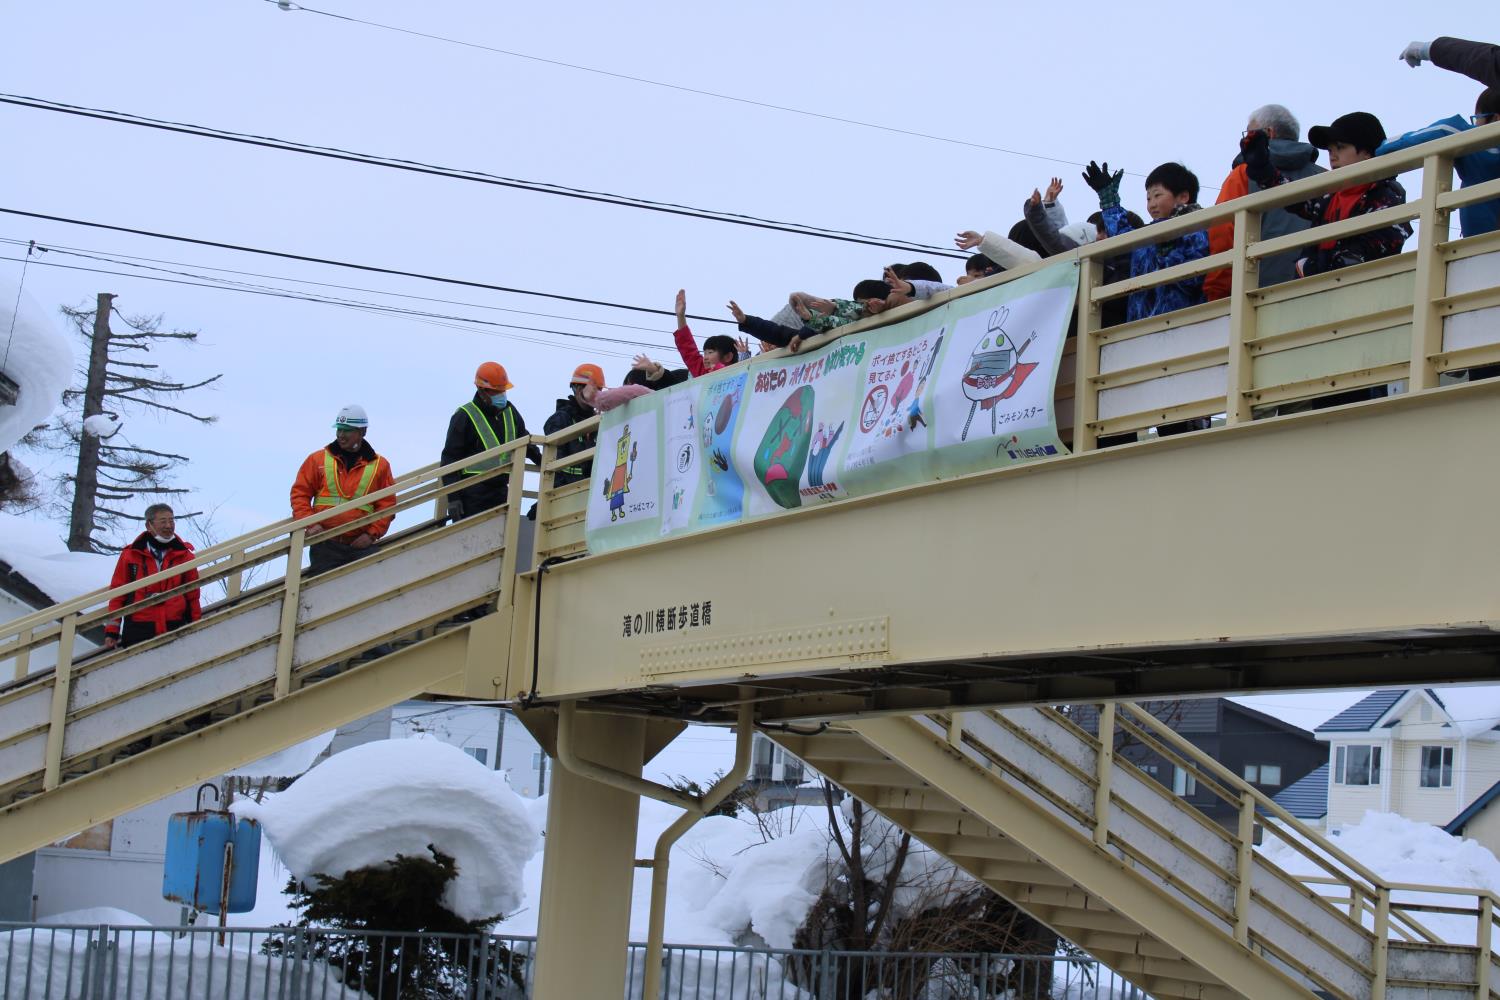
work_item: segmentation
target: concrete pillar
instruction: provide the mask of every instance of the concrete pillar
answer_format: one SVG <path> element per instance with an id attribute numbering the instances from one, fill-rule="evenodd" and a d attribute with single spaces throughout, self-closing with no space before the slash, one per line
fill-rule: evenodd
<path id="1" fill-rule="evenodd" d="M 639 801 L 635 795 L 576 776 L 559 765 L 552 770 L 538 930 L 538 949 L 534 993 L 535 1000 L 576 1000 L 580 998 L 620 996 L 625 984 Z M 582 758 L 635 775 L 641 774 L 647 724 L 641 719 L 580 713 L 576 725 L 576 751 Z"/>

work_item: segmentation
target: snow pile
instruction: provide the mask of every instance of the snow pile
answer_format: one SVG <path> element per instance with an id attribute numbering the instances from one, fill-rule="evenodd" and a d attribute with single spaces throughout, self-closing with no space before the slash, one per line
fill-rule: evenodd
<path id="1" fill-rule="evenodd" d="M 56 926 L 96 926 L 102 924 L 113 926 L 149 926 L 150 922 L 141 916 L 125 910 L 113 907 L 95 907 L 64 912 L 41 918 L 37 922 L 41 924 Z"/>
<path id="2" fill-rule="evenodd" d="M 0 558 L 56 602 L 64 602 L 87 593 L 109 587 L 116 560 L 114 556 L 69 552 L 61 539 L 58 525 L 9 514 L 0 514 Z M 10 408 L 0 407 L 0 415 Z"/>
<path id="3" fill-rule="evenodd" d="M 369 1000 L 368 994 L 341 983 L 337 970 L 318 960 L 299 955 L 271 956 L 216 945 L 216 934 L 198 933 L 189 941 L 178 940 L 172 933 L 125 929 L 109 939 L 118 946 L 110 950 L 111 961 L 102 968 L 89 930 L 70 931 L 51 927 L 0 931 L 0 995 L 35 1000 L 66 1000 L 95 995 L 84 987 L 99 983 L 96 973 L 102 972 L 102 987 L 119 1000 L 188 1000 L 200 997 L 260 997 L 268 988 L 277 996 L 278 984 L 306 983 L 312 988 L 304 995 L 337 997 L 341 1000 Z"/>
<path id="4" fill-rule="evenodd" d="M 331 730 L 260 759 L 230 770 L 225 774 L 255 779 L 270 778 L 295 778 L 307 771 L 332 742 L 336 731 Z"/>
<path id="5" fill-rule="evenodd" d="M 541 845 L 524 803 L 502 776 L 456 748 L 429 738 L 374 741 L 343 751 L 310 770 L 284 792 L 259 804 L 242 800 L 231 807 L 237 814 L 258 820 L 289 870 L 304 882 L 316 875 L 341 876 L 352 870 L 384 864 L 397 856 L 430 857 L 429 846 L 455 859 L 458 873 L 445 890 L 443 905 L 464 919 L 474 920 L 516 910 L 524 897 L 522 870 Z"/>
<path id="6" fill-rule="evenodd" d="M 8 451 L 37 425 L 46 421 L 60 402 L 62 392 L 69 386 L 73 372 L 73 354 L 67 338 L 36 302 L 20 290 L 14 276 L 0 276 L 0 370 L 19 386 L 15 406 L 0 406 L 0 452 Z"/>
<path id="7" fill-rule="evenodd" d="M 105 414 L 96 414 L 85 419 L 83 423 L 82 428 L 85 434 L 106 438 L 113 436 L 119 429 L 121 425 L 117 419 Z"/>
<path id="8" fill-rule="evenodd" d="M 1413 821 L 1396 814 L 1368 811 L 1359 824 L 1344 827 L 1333 843 L 1387 882 L 1482 889 L 1500 892 L 1500 859 L 1475 841 L 1453 836 L 1432 825 Z M 1472 945 L 1476 934 L 1474 919 L 1456 915 L 1417 913 L 1414 918 L 1447 942 Z M 1320 876 L 1328 874 L 1282 840 L 1270 838 L 1259 849 L 1266 858 L 1293 875 Z M 1447 906 L 1467 907 L 1477 905 L 1475 898 L 1462 895 L 1395 893 L 1395 903 L 1430 903 Z"/>

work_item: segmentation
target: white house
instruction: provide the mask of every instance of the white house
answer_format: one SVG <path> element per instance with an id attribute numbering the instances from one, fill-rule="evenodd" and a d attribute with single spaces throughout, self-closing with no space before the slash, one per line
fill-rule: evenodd
<path id="1" fill-rule="evenodd" d="M 1329 744 L 1327 828 L 1332 833 L 1359 821 L 1367 810 L 1392 812 L 1417 821 L 1443 826 L 1451 821 L 1500 780 L 1500 686 L 1452 688 L 1386 689 L 1374 693 L 1317 727 L 1315 736 Z"/>

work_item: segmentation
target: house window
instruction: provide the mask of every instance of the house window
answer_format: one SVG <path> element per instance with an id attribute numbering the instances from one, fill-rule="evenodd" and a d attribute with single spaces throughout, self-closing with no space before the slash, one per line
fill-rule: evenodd
<path id="1" fill-rule="evenodd" d="M 1452 788 L 1453 748 L 1442 746 L 1421 746 L 1420 788 Z"/>
<path id="2" fill-rule="evenodd" d="M 1380 767 L 1381 763 L 1381 750 L 1379 746 L 1362 745 L 1338 746 L 1335 752 L 1335 783 L 1354 786 L 1379 785 L 1381 781 Z"/>
<path id="3" fill-rule="evenodd" d="M 1246 764 L 1243 770 L 1244 779 L 1249 782 L 1269 786 L 1281 786 L 1281 769 L 1280 765 L 1264 764 Z"/>
<path id="4" fill-rule="evenodd" d="M 1189 773 L 1179 766 L 1174 766 L 1173 785 L 1173 794 L 1184 797 L 1190 797 L 1196 794 L 1197 789 L 1195 776 Z"/>
<path id="5" fill-rule="evenodd" d="M 464 747 L 463 751 L 481 764 L 487 764 L 487 757 L 488 753 L 487 748 L 481 747 Z"/>

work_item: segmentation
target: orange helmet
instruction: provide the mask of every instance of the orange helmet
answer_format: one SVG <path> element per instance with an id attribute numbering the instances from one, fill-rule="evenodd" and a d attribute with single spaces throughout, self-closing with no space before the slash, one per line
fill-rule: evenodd
<path id="1" fill-rule="evenodd" d="M 487 361 L 480 365 L 476 372 L 475 379 L 475 387 L 493 392 L 505 391 L 514 387 L 508 378 L 506 370 L 503 365 L 492 361 Z"/>
<path id="2" fill-rule="evenodd" d="M 606 386 L 604 374 L 600 366 L 589 363 L 577 365 L 570 379 L 569 385 L 591 384 L 597 389 L 602 389 Z"/>

